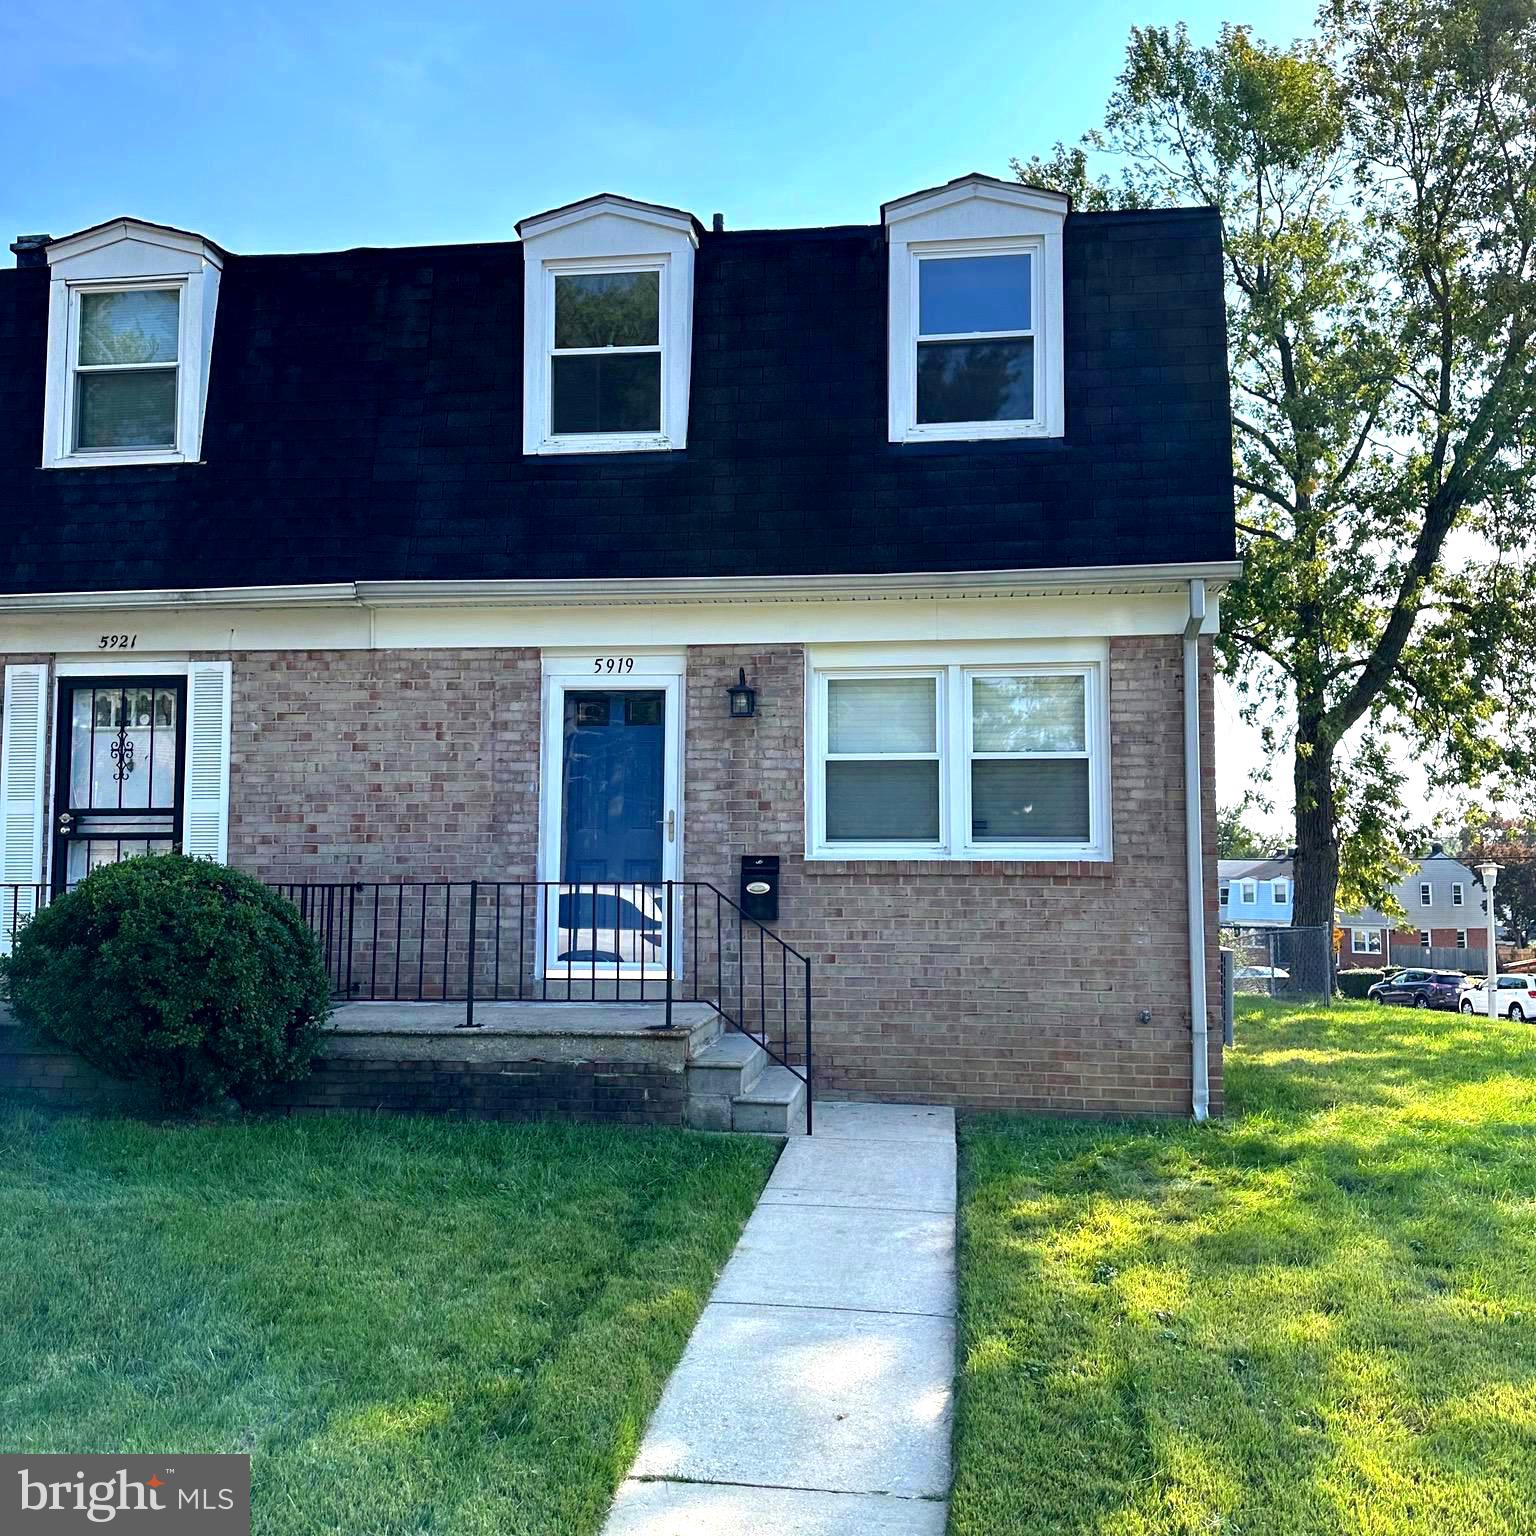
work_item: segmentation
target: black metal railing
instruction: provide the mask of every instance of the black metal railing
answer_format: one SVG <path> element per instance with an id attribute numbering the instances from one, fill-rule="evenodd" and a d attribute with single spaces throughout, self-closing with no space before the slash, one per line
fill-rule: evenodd
<path id="1" fill-rule="evenodd" d="M 661 1005 L 666 1028 L 678 1003 L 705 1003 L 731 1028 L 747 1034 L 806 1085 L 808 1127 L 814 1088 L 812 967 L 810 960 L 707 881 L 581 882 L 478 880 L 474 881 L 282 882 L 272 886 L 293 903 L 321 945 L 336 998 L 356 1002 L 435 1002 L 464 1005 L 463 1027 L 477 1027 L 477 1007 L 500 1002 L 652 1003 Z"/>
<path id="2" fill-rule="evenodd" d="M 702 1003 L 714 1010 L 728 1027 L 749 1035 L 806 1085 L 808 1130 L 814 1090 L 812 962 L 709 882 L 396 881 L 378 882 L 272 882 L 270 887 L 291 902 L 319 943 L 336 1000 L 355 1002 L 437 1002 L 463 1005 L 462 1027 L 477 1028 L 477 1007 L 502 1002 L 659 1003 L 666 1028 L 672 1026 L 675 1004 Z M 0 954 L 8 952 L 14 932 L 55 895 L 47 885 L 0 885 Z"/>

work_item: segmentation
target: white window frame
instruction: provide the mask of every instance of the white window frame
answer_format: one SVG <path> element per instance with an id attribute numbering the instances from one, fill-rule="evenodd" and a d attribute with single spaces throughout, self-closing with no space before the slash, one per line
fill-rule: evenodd
<path id="1" fill-rule="evenodd" d="M 44 393 L 44 433 L 41 462 L 43 469 L 108 468 L 139 465 L 199 462 L 222 262 L 219 252 L 201 237 L 129 219 L 114 221 L 49 244 L 50 284 L 47 357 Z M 177 376 L 174 446 L 75 449 L 75 391 L 81 298 L 89 292 L 123 292 L 138 289 L 178 291 Z"/>
<path id="2" fill-rule="evenodd" d="M 1456 937 L 1455 948 L 1459 950 L 1466 950 L 1468 947 L 1468 930 L 1456 930 Z"/>
<path id="3" fill-rule="evenodd" d="M 1248 906 L 1257 905 L 1257 880 L 1241 880 L 1239 884 L 1239 901 L 1241 905 Z"/>
<path id="4" fill-rule="evenodd" d="M 693 299 L 698 230 L 695 221 L 685 212 L 605 194 L 519 221 L 524 269 L 523 384 L 523 453 L 530 455 L 573 453 L 586 454 L 681 450 L 686 447 L 691 386 Z M 661 414 L 658 432 L 554 435 L 551 431 L 551 356 L 554 332 L 554 275 L 628 271 L 659 270 L 658 346 L 661 354 Z"/>
<path id="5" fill-rule="evenodd" d="M 544 431 L 540 451 L 577 453 L 615 451 L 637 451 L 669 447 L 666 437 L 668 378 L 669 256 L 652 257 L 600 257 L 551 260 L 542 263 L 544 324 L 542 376 L 537 382 L 541 390 Z M 553 357 L 653 354 L 659 357 L 658 427 L 655 431 L 565 434 L 553 433 Z M 556 279 L 561 276 L 618 274 L 654 271 L 658 276 L 658 339 L 655 345 L 628 347 L 559 349 L 555 347 Z"/>
<path id="6" fill-rule="evenodd" d="M 1465 903 L 1465 891 L 1464 882 L 1452 882 L 1452 907 L 1462 907 Z"/>
<path id="7" fill-rule="evenodd" d="M 1419 885 L 1419 906 L 1424 907 L 1432 907 L 1435 903 L 1435 887 L 1427 880 L 1420 880 Z"/>
<path id="8" fill-rule="evenodd" d="M 881 212 L 888 249 L 887 312 L 888 437 L 892 443 L 966 442 L 982 438 L 1061 437 L 1066 427 L 1062 337 L 1064 333 L 1062 255 L 1069 199 L 1061 193 L 975 174 L 886 203 Z M 1033 250 L 1034 303 L 1030 315 L 1035 337 L 1035 420 L 1027 422 L 917 422 L 918 261 L 929 256 L 985 256 Z"/>
<path id="9" fill-rule="evenodd" d="M 186 458 L 182 447 L 188 433 L 187 410 L 190 372 L 186 365 L 190 326 L 187 280 L 183 277 L 66 283 L 68 311 L 65 333 L 65 379 L 60 457 L 79 464 L 181 462 Z M 84 296 L 91 294 L 117 294 L 139 291 L 176 293 L 178 307 L 177 358 L 174 364 L 87 365 L 85 371 L 95 373 L 152 372 L 175 371 L 176 385 L 171 444 L 99 448 L 83 448 L 77 445 L 77 381 L 83 366 L 78 362 Z"/>
<path id="10" fill-rule="evenodd" d="M 1432 948 L 1432 934 L 1431 930 L 1419 930 L 1420 943 L 1420 947 L 1426 950 Z"/>
<path id="11" fill-rule="evenodd" d="M 1276 878 L 1271 881 L 1273 902 L 1278 906 L 1289 904 L 1290 895 L 1289 888 L 1289 881 L 1284 878 Z"/>
<path id="12" fill-rule="evenodd" d="M 1230 881 L 1222 879 L 1219 883 L 1218 897 L 1219 901 L 1219 906 L 1226 907 L 1230 905 Z"/>
<path id="13" fill-rule="evenodd" d="M 986 661 L 975 657 L 926 663 L 847 666 L 813 666 L 807 696 L 807 859 L 815 860 L 870 861 L 875 860 L 1057 862 L 1109 862 L 1112 857 L 1110 815 L 1106 665 L 1099 661 Z M 978 841 L 971 836 L 971 685 L 974 677 L 1021 676 L 1082 676 L 1085 681 L 1086 746 L 1083 751 L 984 755 L 1028 760 L 1050 758 L 1086 759 L 1089 764 L 1089 838 L 1082 843 Z M 939 760 L 939 837 L 931 841 L 846 842 L 828 840 L 825 828 L 825 772 L 827 761 L 871 761 L 885 756 L 893 760 Z M 936 753 L 861 753 L 832 756 L 827 752 L 828 683 L 840 680 L 866 680 L 874 678 L 931 678 L 935 684 Z"/>
<path id="14" fill-rule="evenodd" d="M 1008 438 L 1045 435 L 1048 412 L 1046 355 L 1047 333 L 1044 329 L 1042 278 L 1045 262 L 1045 243 L 1041 235 L 999 239 L 931 242 L 909 247 L 911 288 L 908 306 L 910 321 L 906 388 L 911 404 L 911 418 L 903 433 L 906 441 Z M 1026 419 L 923 423 L 917 421 L 918 356 L 921 343 L 1027 339 L 1032 339 L 1034 416 Z M 921 271 L 925 262 L 974 258 L 998 255 L 1028 255 L 1031 261 L 1030 329 L 989 332 L 924 334 L 921 329 Z"/>
<path id="15" fill-rule="evenodd" d="M 1352 928 L 1351 951 L 1355 954 L 1378 955 L 1383 951 L 1380 929 Z"/>

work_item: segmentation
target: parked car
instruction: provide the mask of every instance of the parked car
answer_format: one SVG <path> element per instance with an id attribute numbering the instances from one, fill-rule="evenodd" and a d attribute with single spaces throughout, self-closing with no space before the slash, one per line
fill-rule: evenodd
<path id="1" fill-rule="evenodd" d="M 1453 1011 L 1458 1007 L 1461 990 L 1467 978 L 1461 973 L 1408 968 L 1368 988 L 1367 998 L 1380 1003 L 1427 1008 L 1438 1008 Z"/>
<path id="2" fill-rule="evenodd" d="M 1536 1018 L 1536 976 L 1511 974 L 1502 974 L 1497 978 L 1498 996 L 1497 1012 L 1500 1016 L 1519 1022 Z M 1485 984 L 1486 978 L 1468 978 L 1460 990 L 1458 1005 L 1463 1014 L 1487 1014 Z"/>

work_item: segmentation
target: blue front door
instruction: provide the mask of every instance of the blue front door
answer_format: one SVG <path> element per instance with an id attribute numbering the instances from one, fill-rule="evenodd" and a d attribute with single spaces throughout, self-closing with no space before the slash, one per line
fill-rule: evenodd
<path id="1" fill-rule="evenodd" d="M 561 893 L 557 962 L 643 964 L 660 958 L 665 804 L 666 695 L 662 690 L 568 690 L 564 696 L 560 880 L 573 889 Z"/>

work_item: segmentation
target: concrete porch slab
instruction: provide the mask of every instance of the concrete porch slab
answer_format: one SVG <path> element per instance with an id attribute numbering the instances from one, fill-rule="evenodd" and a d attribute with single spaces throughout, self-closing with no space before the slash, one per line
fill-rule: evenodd
<path id="1" fill-rule="evenodd" d="M 955 1209 L 956 1152 L 953 1142 L 923 1138 L 908 1141 L 854 1140 L 822 1136 L 819 1110 L 815 1135 L 788 1144 L 763 1195 L 761 1205 L 831 1206 L 930 1212 L 952 1216 Z"/>
<path id="2" fill-rule="evenodd" d="M 749 1221 L 711 1299 L 720 1303 L 839 1308 L 850 1310 L 952 1316 L 955 1308 L 954 1222 L 948 1214 L 832 1207 L 760 1204 Z"/>
<path id="3" fill-rule="evenodd" d="M 944 1499 L 950 1483 L 950 1404 L 955 1330 L 951 1319 L 929 1316 L 710 1303 L 653 1418 L 630 1476 L 637 1478 L 890 1494 L 909 1499 Z"/>
<path id="4" fill-rule="evenodd" d="M 625 1037 L 635 1035 L 684 1036 L 719 1019 L 714 1010 L 704 1003 L 674 1003 L 672 1027 L 667 1028 L 664 1004 L 653 1002 L 554 1002 L 532 1001 L 476 1002 L 474 1030 L 463 1029 L 466 1005 L 462 1002 L 380 1002 L 344 1002 L 333 1013 L 333 1024 L 338 1033 L 410 1035 L 458 1033 L 461 1038 L 474 1034 Z"/>
<path id="5" fill-rule="evenodd" d="M 630 1480 L 621 1486 L 605 1530 L 607 1536 L 943 1536 L 947 1509 L 943 1502 L 907 1499 L 878 1494 L 853 1494 L 794 1489 Z"/>
<path id="6" fill-rule="evenodd" d="M 704 1003 L 674 1003 L 672 1027 L 666 1027 L 664 1004 L 522 1002 L 477 1003 L 474 1028 L 463 1027 L 466 1010 L 462 1002 L 353 1002 L 336 1008 L 326 1053 L 335 1057 L 508 1063 L 520 1061 L 659 1063 L 681 1074 L 689 1055 L 716 1039 L 722 1026 L 718 1015 Z"/>

